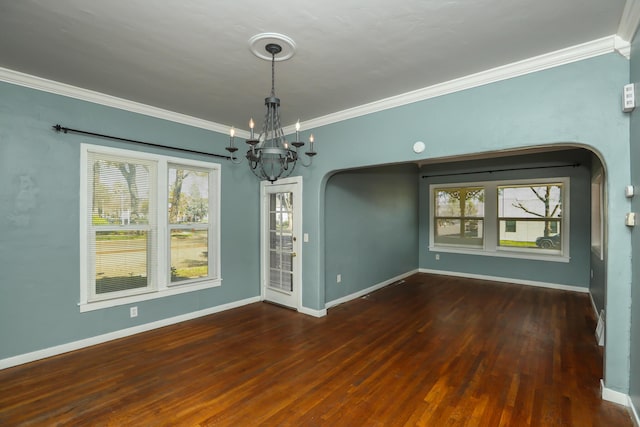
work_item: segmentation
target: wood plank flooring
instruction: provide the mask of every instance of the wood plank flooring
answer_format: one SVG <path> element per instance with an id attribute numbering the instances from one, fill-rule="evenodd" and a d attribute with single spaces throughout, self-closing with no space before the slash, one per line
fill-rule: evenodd
<path id="1" fill-rule="evenodd" d="M 417 274 L 399 283 L 329 310 L 328 317 L 317 319 L 264 303 L 254 304 L 6 370 L 0 371 L 0 426 L 67 425 L 161 426 L 165 425 L 240 426 L 633 426 L 626 408 L 600 400 L 599 381 L 602 376 L 602 355 L 594 339 L 595 321 L 587 294 L 422 274 Z"/>

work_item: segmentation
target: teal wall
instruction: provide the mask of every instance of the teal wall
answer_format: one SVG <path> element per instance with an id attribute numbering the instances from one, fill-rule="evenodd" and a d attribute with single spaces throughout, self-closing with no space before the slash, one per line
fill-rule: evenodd
<path id="1" fill-rule="evenodd" d="M 191 127 L 7 84 L 0 84 L 0 359 L 18 355 L 216 306 L 259 295 L 259 183 L 247 171 L 220 158 L 222 175 L 221 246 L 221 265 L 223 282 L 221 287 L 136 303 L 139 309 L 139 317 L 130 319 L 127 305 L 101 310 L 79 313 L 79 204 L 80 142 L 131 148 L 127 145 L 82 136 L 58 134 L 50 129 L 53 124 L 169 145 L 224 154 L 226 138 L 222 135 Z M 20 178 L 32 181 L 36 191 L 34 206 L 21 214 L 18 221 L 14 215 L 20 209 L 17 198 Z M 205 156 L 188 156 L 195 159 L 217 161 Z"/>
<path id="2" fill-rule="evenodd" d="M 328 302 L 347 296 L 418 268 L 417 246 L 418 242 L 418 167 L 414 164 L 400 165 L 362 169 L 339 172 L 328 179 L 325 198 L 325 279 L 325 297 Z M 341 283 L 336 283 L 337 273 L 342 275 Z"/>
<path id="3" fill-rule="evenodd" d="M 522 156 L 500 157 L 489 159 L 428 165 L 422 167 L 421 174 L 424 178 L 420 181 L 420 268 L 434 270 L 491 276 L 550 283 L 588 288 L 590 273 L 590 214 L 590 195 L 590 152 L 586 150 L 569 150 Z M 430 231 L 429 186 L 433 184 L 547 178 L 553 177 L 570 177 L 569 201 L 570 225 L 570 259 L 569 263 L 451 253 L 429 250 Z M 564 167 L 562 166 L 580 163 L 580 167 Z M 439 254 L 439 260 L 435 259 L 435 253 Z M 511 169 L 506 172 L 499 169 Z M 498 170 L 490 173 L 484 171 Z"/>
<path id="4" fill-rule="evenodd" d="M 631 299 L 632 303 L 630 343 L 630 380 L 629 393 L 636 412 L 640 414 L 640 228 L 637 224 L 633 229 L 628 230 L 632 237 L 632 256 L 631 260 L 632 270 L 632 292 Z M 630 138 L 631 179 L 630 183 L 634 186 L 636 194 L 633 198 L 628 209 L 640 216 L 640 169 L 637 162 L 640 158 L 640 110 L 636 109 L 631 115 Z M 632 45 L 630 70 L 631 76 L 629 82 L 640 83 L 640 40 L 636 37 Z M 640 222 L 640 217 L 636 219 Z M 640 89 L 639 85 L 636 90 Z"/>
<path id="5" fill-rule="evenodd" d="M 224 135 L 7 84 L 0 84 L 0 281 L 0 358 L 19 354 L 259 295 L 259 227 L 258 183 L 245 167 L 222 163 L 222 287 L 138 304 L 141 316 L 130 320 L 126 306 L 80 314 L 77 305 L 79 294 L 78 209 L 79 141 L 108 143 L 53 133 L 49 128 L 54 123 L 142 140 L 221 152 L 227 140 Z M 326 240 L 343 231 L 325 222 L 326 187 L 330 177 L 338 171 L 362 167 L 448 158 L 536 146 L 575 143 L 592 149 L 602 159 L 607 175 L 609 256 L 606 269 L 607 343 L 605 354 L 605 385 L 614 390 L 628 392 L 631 312 L 631 233 L 622 220 L 630 206 L 622 190 L 630 181 L 629 117 L 621 112 L 621 87 L 629 81 L 629 61 L 616 53 L 601 56 L 312 129 L 320 152 L 311 167 L 297 171 L 304 176 L 303 231 L 309 235 L 309 242 L 303 244 L 303 306 L 321 311 L 326 301 Z M 31 176 L 40 192 L 28 226 L 15 226 L 8 220 L 15 206 L 15 183 L 24 174 Z M 428 149 L 419 155 L 410 150 L 415 141 L 424 140 Z"/>
<path id="6" fill-rule="evenodd" d="M 329 177 L 336 171 L 367 166 L 415 161 L 422 159 L 440 159 L 536 146 L 575 143 L 593 150 L 603 161 L 607 173 L 608 213 L 608 257 L 606 270 L 607 344 L 605 352 L 605 385 L 613 390 L 627 392 L 629 376 L 629 348 L 631 269 L 629 261 L 631 242 L 629 230 L 623 224 L 628 205 L 622 190 L 630 181 L 629 150 L 629 117 L 621 111 L 621 87 L 629 81 L 629 61 L 615 52 L 574 63 L 347 120 L 313 129 L 319 153 L 312 167 L 301 171 L 305 179 L 304 210 L 304 232 L 309 234 L 310 240 L 304 244 L 303 271 L 304 281 L 303 306 L 320 310 L 327 299 L 325 293 L 325 234 L 340 233 L 339 229 L 325 229 L 324 191 Z M 427 149 L 419 155 L 412 151 L 413 143 L 419 140 L 426 142 Z M 585 283 L 582 275 L 578 282 Z"/>

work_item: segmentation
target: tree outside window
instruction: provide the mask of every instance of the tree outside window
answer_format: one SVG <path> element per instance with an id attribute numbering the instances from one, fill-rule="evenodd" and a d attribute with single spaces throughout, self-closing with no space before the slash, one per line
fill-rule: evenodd
<path id="1" fill-rule="evenodd" d="M 499 233 L 499 247 L 517 247 L 561 250 L 561 224 L 563 187 L 562 183 L 547 183 L 539 185 L 498 186 L 498 211 Z"/>
<path id="2" fill-rule="evenodd" d="M 434 190 L 435 212 L 434 220 L 435 226 L 435 243 L 439 244 L 483 247 L 484 203 L 484 187 L 460 187 L 458 188 L 438 188 Z"/>

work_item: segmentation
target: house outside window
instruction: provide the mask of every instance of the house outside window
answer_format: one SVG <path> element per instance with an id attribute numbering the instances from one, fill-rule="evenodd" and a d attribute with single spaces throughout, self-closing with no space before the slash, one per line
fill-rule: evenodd
<path id="1" fill-rule="evenodd" d="M 561 238 L 559 234 L 562 210 L 562 183 L 553 183 L 537 184 L 533 183 L 522 185 L 508 185 L 498 186 L 498 217 L 500 233 L 498 243 L 500 247 L 561 250 Z M 514 224 L 511 234 L 507 229 L 510 224 Z"/>
<path id="2" fill-rule="evenodd" d="M 219 215 L 220 169 L 218 164 L 84 144 L 81 150 L 81 312 L 203 289 L 220 285 Z"/>

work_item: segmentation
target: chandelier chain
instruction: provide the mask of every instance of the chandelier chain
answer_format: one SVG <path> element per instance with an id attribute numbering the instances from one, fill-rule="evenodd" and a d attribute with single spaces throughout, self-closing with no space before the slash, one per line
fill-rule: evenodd
<path id="1" fill-rule="evenodd" d="M 272 83 L 271 88 L 271 96 L 274 97 L 275 97 L 275 53 L 272 53 L 271 69 L 272 73 L 271 72 L 272 77 L 271 82 Z"/>

